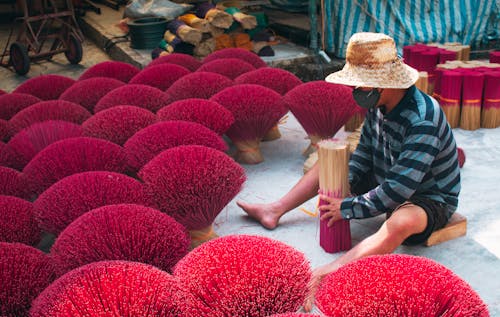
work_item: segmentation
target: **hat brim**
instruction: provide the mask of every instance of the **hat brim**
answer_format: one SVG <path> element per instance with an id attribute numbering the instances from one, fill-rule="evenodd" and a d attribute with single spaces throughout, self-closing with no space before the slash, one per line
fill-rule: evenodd
<path id="1" fill-rule="evenodd" d="M 327 82 L 357 87 L 389 88 L 400 89 L 404 89 L 408 88 L 416 83 L 419 77 L 419 74 L 417 70 L 405 64 L 399 60 L 382 65 L 377 68 L 369 68 L 358 66 L 354 66 L 347 63 L 342 70 L 331 74 L 326 77 Z"/>

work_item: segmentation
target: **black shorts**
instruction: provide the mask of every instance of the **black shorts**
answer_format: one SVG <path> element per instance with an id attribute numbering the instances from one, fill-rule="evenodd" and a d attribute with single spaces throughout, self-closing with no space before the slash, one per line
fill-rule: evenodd
<path id="1" fill-rule="evenodd" d="M 415 196 L 408 199 L 409 200 L 396 208 L 396 209 L 406 204 L 410 203 L 420 207 L 426 212 L 428 221 L 425 230 L 422 232 L 411 236 L 406 239 L 403 244 L 408 245 L 417 245 L 425 242 L 433 232 L 444 227 L 447 223 L 449 219 L 449 213 L 447 209 L 447 205 L 424 197 Z M 351 192 L 356 195 L 362 195 L 376 187 L 378 184 L 373 177 L 369 177 L 355 184 L 351 184 Z"/>
<path id="2" fill-rule="evenodd" d="M 438 202 L 425 197 L 420 197 L 412 197 L 406 202 L 396 208 L 395 211 L 399 208 L 406 205 L 411 204 L 421 207 L 425 211 L 427 215 L 427 225 L 425 229 L 420 233 L 412 235 L 406 239 L 403 243 L 405 245 L 418 245 L 424 243 L 430 236 L 433 232 L 444 227 L 448 221 L 448 214 L 447 205 L 443 203 Z"/>

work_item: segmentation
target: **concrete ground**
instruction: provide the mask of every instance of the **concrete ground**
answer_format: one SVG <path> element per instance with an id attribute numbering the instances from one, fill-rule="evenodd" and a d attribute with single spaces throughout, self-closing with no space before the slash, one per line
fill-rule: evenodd
<path id="1" fill-rule="evenodd" d="M 472 131 L 453 129 L 458 145 L 465 150 L 467 160 L 462 171 L 462 189 L 458 211 L 468 218 L 468 230 L 466 236 L 431 247 L 399 247 L 396 252 L 428 257 L 448 267 L 472 286 L 489 306 L 491 316 L 500 316 L 500 229 L 500 220 L 496 208 L 500 208 L 496 186 L 500 177 L 500 129 L 483 129 Z M 220 214 L 215 221 L 214 228 L 219 235 L 240 234 L 253 234 L 262 235 L 285 242 L 303 252 L 309 260 L 313 268 L 331 261 L 341 255 L 325 253 L 319 245 L 319 225 L 318 218 L 312 217 L 298 209 L 290 212 L 281 219 L 280 226 L 274 230 L 266 230 L 253 220 L 246 217 L 243 211 L 237 207 L 235 201 L 239 199 L 250 202 L 268 202 L 278 199 L 300 179 L 305 158 L 300 154 L 308 143 L 305 132 L 290 113 L 287 121 L 279 127 L 283 137 L 274 141 L 262 143 L 262 151 L 265 161 L 259 165 L 244 166 L 248 179 L 243 189 L 237 196 Z M 76 78 L 87 68 L 110 57 L 100 50 L 101 45 L 87 42 L 84 45 L 84 59 L 80 65 L 69 65 L 63 55 L 55 56 L 52 61 L 34 64 L 27 76 L 20 77 L 8 69 L 0 68 L 0 89 L 11 91 L 20 83 L 28 78 L 43 74 L 54 73 Z M 354 244 L 376 231 L 385 218 L 381 216 L 370 219 L 352 221 L 351 227 Z M 138 58 L 143 64 L 146 52 L 131 52 L 128 58 Z M 311 211 L 315 209 L 316 199 L 304 203 L 303 207 Z M 1 44 L 6 35 L 5 27 L 0 29 Z M 346 133 L 339 131 L 339 137 L 345 137 Z M 294 54 L 292 48 L 288 54 Z M 87 13 L 88 17 L 95 13 Z"/>

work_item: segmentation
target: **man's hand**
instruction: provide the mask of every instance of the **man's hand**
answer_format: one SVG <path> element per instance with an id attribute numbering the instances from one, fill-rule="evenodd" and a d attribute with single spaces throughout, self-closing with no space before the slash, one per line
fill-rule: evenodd
<path id="1" fill-rule="evenodd" d="M 340 207 L 343 199 L 330 197 L 325 195 L 320 194 L 319 199 L 324 201 L 328 203 L 319 207 L 319 210 L 324 212 L 324 213 L 320 218 L 320 220 L 324 220 L 329 219 L 327 226 L 329 227 L 333 225 L 333 223 L 341 219 L 342 219 L 340 211 Z"/>
<path id="2" fill-rule="evenodd" d="M 305 299 L 303 306 L 305 311 L 309 313 L 312 309 L 314 302 L 315 295 L 323 278 L 333 271 L 337 270 L 339 266 L 333 262 L 328 264 L 324 265 L 313 270 L 312 277 L 308 284 L 308 293 Z"/>

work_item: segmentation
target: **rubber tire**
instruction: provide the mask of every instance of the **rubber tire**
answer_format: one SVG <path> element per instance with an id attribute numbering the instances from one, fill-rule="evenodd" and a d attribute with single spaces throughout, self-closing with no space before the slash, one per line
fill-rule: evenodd
<path id="1" fill-rule="evenodd" d="M 83 56 L 83 52 L 82 45 L 78 38 L 74 35 L 70 33 L 67 45 L 67 49 L 64 53 L 68 61 L 72 64 L 77 64 L 81 62 Z"/>
<path id="2" fill-rule="evenodd" d="M 24 44 L 17 42 L 11 44 L 9 52 L 10 56 L 10 63 L 18 75 L 24 75 L 29 72 L 30 66 L 30 60 L 26 46 Z"/>

